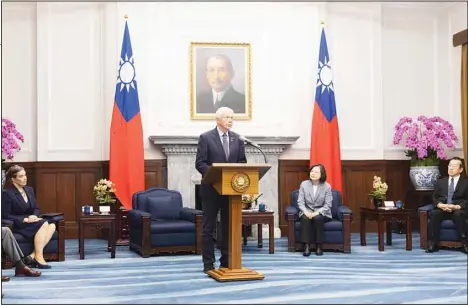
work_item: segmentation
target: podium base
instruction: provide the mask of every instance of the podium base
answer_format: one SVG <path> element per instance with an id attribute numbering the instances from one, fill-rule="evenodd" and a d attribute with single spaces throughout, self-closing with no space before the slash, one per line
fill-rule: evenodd
<path id="1" fill-rule="evenodd" d="M 236 281 L 264 280 L 264 275 L 253 270 L 246 268 L 236 269 L 222 268 L 211 270 L 207 274 L 211 277 L 219 282 Z"/>

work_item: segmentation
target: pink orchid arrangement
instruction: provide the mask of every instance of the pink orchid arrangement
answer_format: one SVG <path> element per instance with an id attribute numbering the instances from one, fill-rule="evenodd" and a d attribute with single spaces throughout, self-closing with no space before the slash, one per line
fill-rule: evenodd
<path id="1" fill-rule="evenodd" d="M 400 143 L 406 135 L 406 139 L 404 144 L 407 149 L 406 156 L 411 157 L 411 166 L 434 166 L 438 165 L 440 160 L 446 160 L 447 156 L 445 152 L 445 148 L 451 149 L 455 149 L 455 143 L 459 141 L 454 132 L 454 129 L 451 123 L 437 116 L 429 117 L 420 115 L 415 122 L 412 118 L 406 117 L 402 117 L 395 126 L 395 133 L 393 141 L 394 146 Z"/>
<path id="2" fill-rule="evenodd" d="M 21 150 L 21 148 L 18 141 L 24 143 L 24 138 L 22 134 L 16 129 L 16 125 L 8 119 L 2 118 L 2 143 L 1 154 L 2 162 L 5 158 L 10 160 L 13 159 L 15 153 Z"/>

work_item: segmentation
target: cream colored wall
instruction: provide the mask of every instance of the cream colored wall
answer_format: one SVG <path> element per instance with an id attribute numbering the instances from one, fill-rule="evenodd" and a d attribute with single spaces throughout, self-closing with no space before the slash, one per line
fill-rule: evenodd
<path id="1" fill-rule="evenodd" d="M 331 3 L 16 3 L 3 3 L 2 116 L 12 119 L 27 138 L 16 161 L 49 161 L 108 160 L 109 130 L 125 14 L 129 15 L 129 23 L 135 56 L 147 159 L 165 158 L 147 139 L 149 135 L 197 135 L 214 125 L 209 121 L 191 121 L 189 110 L 189 47 L 191 41 L 249 42 L 252 46 L 252 85 L 253 119 L 246 122 L 236 122 L 235 130 L 245 135 L 300 136 L 299 140 L 280 157 L 284 159 L 308 159 L 321 19 L 325 20 L 328 43 L 333 71 L 343 159 L 404 159 L 403 149 L 392 147 L 393 127 L 400 116 L 439 115 L 451 121 L 460 136 L 459 54 L 451 45 L 451 35 L 466 25 L 466 3 L 447 4 Z M 456 154 L 461 154 L 461 143 Z"/>

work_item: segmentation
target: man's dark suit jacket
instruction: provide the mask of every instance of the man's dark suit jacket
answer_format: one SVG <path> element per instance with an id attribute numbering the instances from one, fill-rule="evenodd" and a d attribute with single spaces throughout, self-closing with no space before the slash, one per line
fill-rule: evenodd
<path id="1" fill-rule="evenodd" d="M 215 104 L 213 104 L 214 97 L 212 91 L 204 92 L 197 95 L 196 108 L 197 113 L 203 114 L 206 113 L 215 113 L 219 107 L 228 107 L 232 109 L 235 114 L 239 114 L 246 113 L 246 108 L 245 95 L 236 91 L 231 86 L 225 93 L 222 99 Z"/>
<path id="2" fill-rule="evenodd" d="M 208 170 L 213 163 L 246 163 L 247 161 L 245 153 L 245 143 L 239 139 L 239 135 L 237 133 L 230 131 L 228 132 L 229 138 L 229 157 L 227 160 L 226 158 L 220 137 L 217 128 L 206 132 L 200 135 L 198 143 L 195 165 L 196 169 L 204 176 L 206 171 Z M 200 191 L 202 198 L 208 199 L 207 196 L 218 194 L 212 185 L 201 184 Z"/>
<path id="3" fill-rule="evenodd" d="M 461 175 L 456 186 L 454 192 L 452 199 L 452 204 L 460 205 L 462 209 L 468 209 L 468 179 Z M 448 190 L 449 182 L 449 177 L 445 177 L 438 180 L 435 186 L 433 194 L 433 202 L 435 209 L 438 203 L 447 203 Z"/>

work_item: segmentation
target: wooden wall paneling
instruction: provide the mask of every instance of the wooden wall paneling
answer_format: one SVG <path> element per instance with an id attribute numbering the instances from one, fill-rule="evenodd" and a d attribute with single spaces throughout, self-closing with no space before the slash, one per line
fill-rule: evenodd
<path id="1" fill-rule="evenodd" d="M 383 181 L 386 181 L 385 170 L 385 161 L 342 161 L 343 179 L 343 203 L 353 211 L 353 220 L 351 224 L 351 232 L 359 232 L 359 224 L 360 218 L 359 207 L 369 207 L 371 206 L 369 193 L 371 192 L 373 183 L 373 177 L 377 176 L 381 177 Z M 370 230 L 374 231 L 377 226 L 370 222 L 367 226 Z"/>
<path id="2" fill-rule="evenodd" d="M 102 164 L 99 160 L 94 162 L 39 162 L 35 164 L 36 192 L 37 200 L 42 213 L 53 212 L 60 212 L 64 213 L 66 228 L 66 238 L 77 238 L 78 234 L 78 221 L 82 205 L 91 205 L 97 210 L 98 206 L 94 199 L 93 192 L 93 187 L 98 180 L 102 178 Z M 86 236 L 96 238 L 102 237 L 100 230 L 87 230 Z"/>
<path id="3" fill-rule="evenodd" d="M 284 218 L 285 209 L 290 205 L 290 195 L 292 191 L 299 188 L 301 182 L 308 178 L 309 162 L 308 160 L 283 160 L 279 159 L 279 175 L 278 179 L 279 187 L 279 205 L 278 209 L 279 213 L 279 227 L 280 227 L 282 236 L 287 236 L 287 223 Z"/>
<path id="4" fill-rule="evenodd" d="M 146 189 L 153 187 L 167 187 L 167 163 L 165 159 L 163 160 L 145 160 L 145 185 Z"/>

